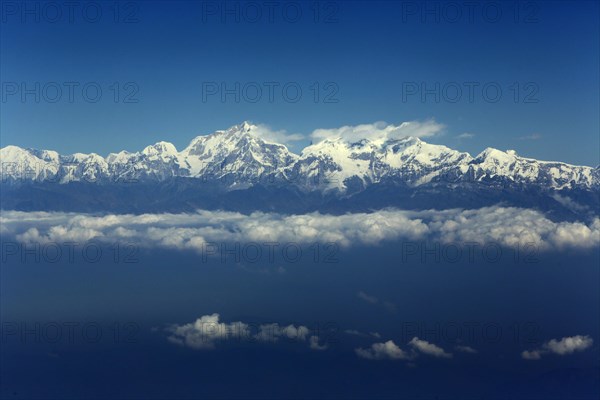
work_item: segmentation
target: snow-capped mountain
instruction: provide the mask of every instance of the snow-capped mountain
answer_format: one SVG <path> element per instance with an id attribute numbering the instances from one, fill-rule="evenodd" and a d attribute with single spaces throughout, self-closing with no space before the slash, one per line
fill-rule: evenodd
<path id="1" fill-rule="evenodd" d="M 267 142 L 259 137 L 256 132 L 257 126 L 244 122 L 225 131 L 218 131 L 211 135 L 197 137 L 180 154 L 180 160 L 191 177 L 202 177 L 209 180 L 226 180 L 233 186 L 255 183 L 266 176 L 274 173 L 279 169 L 292 164 L 298 157 L 289 151 L 285 145 Z"/>
<path id="2" fill-rule="evenodd" d="M 0 154 L 3 182 L 7 183 L 40 182 L 49 181 L 63 183 L 78 181 L 99 183 L 145 181 L 162 181 L 177 177 L 201 178 L 207 180 L 227 179 L 233 186 L 256 182 L 261 178 L 293 163 L 299 157 L 280 144 L 270 143 L 260 138 L 256 133 L 257 126 L 245 122 L 229 129 L 193 139 L 189 145 L 179 153 L 172 143 L 162 141 L 146 147 L 140 152 L 131 153 L 124 151 L 109 154 L 105 159 L 94 153 L 88 155 L 79 153 L 63 156 L 53 151 L 26 149 L 10 146 L 0 149 Z"/>
<path id="3" fill-rule="evenodd" d="M 426 143 L 417 138 L 409 137 L 393 140 L 373 140 L 363 139 L 357 142 L 347 142 L 343 137 L 328 139 L 305 148 L 299 160 L 287 168 L 292 174 L 303 178 L 302 183 L 306 186 L 327 189 L 335 189 L 342 193 L 351 189 L 359 190 L 387 179 L 396 179 L 409 186 L 418 186 L 429 182 L 436 177 L 444 176 L 458 167 L 467 165 L 473 158 L 468 154 L 456 151 L 440 145 L 434 145 Z"/>
<path id="4" fill-rule="evenodd" d="M 17 204 L 22 204 L 26 187 L 53 184 L 53 189 L 46 188 L 45 192 L 66 192 L 70 184 L 84 184 L 98 196 L 93 199 L 100 202 L 112 185 L 135 182 L 144 187 L 171 185 L 157 197 L 187 194 L 186 204 L 194 204 L 199 196 L 198 185 L 210 185 L 221 193 L 210 205 L 218 208 L 227 192 L 250 190 L 254 194 L 266 189 L 263 200 L 267 206 L 273 197 L 291 195 L 294 202 L 317 198 L 342 199 L 368 197 L 370 193 L 378 193 L 375 199 L 388 198 L 381 206 L 402 202 L 417 202 L 418 196 L 428 199 L 443 195 L 458 199 L 458 205 L 467 198 L 471 203 L 476 196 L 488 197 L 488 202 L 501 195 L 498 201 L 522 196 L 522 192 L 536 192 L 530 202 L 535 203 L 534 197 L 556 198 L 557 193 L 581 198 L 583 193 L 586 204 L 597 199 L 600 186 L 600 169 L 557 162 L 547 162 L 521 157 L 511 150 L 505 151 L 488 148 L 475 157 L 440 145 L 430 144 L 414 137 L 349 140 L 343 137 L 329 138 L 306 147 L 300 155 L 293 154 L 283 145 L 261 139 L 257 126 L 245 122 L 223 131 L 196 137 L 185 149 L 178 151 L 172 143 L 160 142 L 133 153 L 124 151 L 109 154 L 106 159 L 96 154 L 59 155 L 56 151 L 25 149 L 10 145 L 0 149 L 0 164 L 3 188 L 19 195 Z M 3 207 L 12 202 L 3 195 Z"/>

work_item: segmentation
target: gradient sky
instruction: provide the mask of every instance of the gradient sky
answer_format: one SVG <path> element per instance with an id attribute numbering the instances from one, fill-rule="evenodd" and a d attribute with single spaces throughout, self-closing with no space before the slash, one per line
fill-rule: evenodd
<path id="1" fill-rule="evenodd" d="M 117 24 L 112 2 L 100 2 L 102 14 L 96 23 L 85 20 L 81 6 L 75 9 L 72 24 L 63 5 L 60 22 L 51 22 L 55 11 L 41 2 L 28 2 L 33 14 L 20 15 L 21 2 L 3 2 L 0 47 L 2 94 L 0 117 L 1 145 L 54 149 L 62 153 L 95 152 L 102 155 L 123 149 L 135 151 L 160 140 L 168 140 L 181 149 L 194 137 L 248 120 L 293 133 L 309 134 L 315 129 L 384 121 L 391 123 L 432 118 L 447 126 L 443 135 L 428 140 L 475 154 L 487 147 L 514 149 L 523 156 L 595 166 L 600 163 L 599 80 L 600 7 L 597 2 L 515 2 L 479 3 L 471 16 L 464 2 L 457 2 L 461 16 L 452 23 L 456 10 L 447 7 L 445 2 L 318 2 L 319 18 L 315 21 L 314 2 L 294 2 L 283 15 L 284 3 L 278 3 L 271 23 L 265 2 L 256 2 L 263 16 L 253 23 L 254 11 L 242 2 L 227 2 L 227 9 L 239 8 L 239 23 L 235 14 L 213 15 L 206 10 L 225 7 L 221 2 L 135 2 L 121 6 Z M 229 87 L 251 83 L 278 82 L 272 103 L 265 89 L 257 102 L 248 101 L 254 92 L 236 102 L 231 94 L 223 103 L 218 94 L 203 98 L 203 86 L 208 82 L 224 83 Z M 33 95 L 10 94 L 14 84 L 32 87 L 38 82 L 49 89 L 48 97 L 54 97 L 50 81 L 63 87 L 62 95 L 55 104 L 42 97 L 37 104 Z M 423 102 L 419 94 L 407 96 L 402 87 L 413 82 L 433 88 L 436 82 L 450 91 L 437 102 L 431 94 Z M 96 104 L 82 98 L 81 86 L 94 81 L 102 88 L 102 97 Z M 302 87 L 303 97 L 296 103 L 285 100 L 280 87 L 291 81 Z M 502 88 L 502 97 L 494 104 L 483 97 L 481 86 L 492 83 Z M 137 86 L 136 103 L 123 103 L 127 81 Z M 337 86 L 336 103 L 323 103 L 330 82 Z M 451 103 L 453 81 L 463 87 L 462 97 Z M 64 82 L 79 82 L 71 103 Z M 477 82 L 472 103 L 464 82 Z M 114 101 L 114 81 L 121 84 L 119 103 Z M 312 95 L 315 82 L 319 83 L 319 102 Z M 535 104 L 523 102 L 534 89 Z M 291 147 L 297 151 L 308 143 L 308 139 Z M 136 22 L 122 22 L 133 11 Z M 295 9 L 303 11 L 297 22 L 293 22 Z M 518 102 L 514 98 L 515 81 L 520 90 Z M 501 16 L 496 18 L 494 5 L 501 5 Z M 94 10 L 87 10 L 88 19 L 94 20 Z M 464 133 L 475 135 L 469 138 L 457 138 Z"/>

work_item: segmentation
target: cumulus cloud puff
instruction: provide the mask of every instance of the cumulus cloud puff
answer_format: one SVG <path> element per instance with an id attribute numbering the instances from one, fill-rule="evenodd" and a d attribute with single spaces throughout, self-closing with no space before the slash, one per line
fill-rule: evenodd
<path id="1" fill-rule="evenodd" d="M 560 340 L 554 339 L 544 343 L 540 348 L 532 350 L 527 350 L 522 352 L 521 355 L 523 359 L 532 360 L 538 360 L 542 358 L 542 355 L 548 354 L 567 355 L 583 351 L 591 347 L 593 343 L 593 339 L 589 336 L 576 335 L 571 337 L 564 337 Z"/>
<path id="2" fill-rule="evenodd" d="M 445 358 L 452 358 L 452 354 L 445 352 L 442 348 L 424 340 L 420 340 L 418 337 L 414 337 L 408 344 L 412 346 L 417 350 L 424 354 L 429 355 L 434 357 Z"/>
<path id="3" fill-rule="evenodd" d="M 550 220 L 542 213 L 535 210 L 497 206 L 470 210 L 418 211 L 406 211 L 390 209 L 367 213 L 358 213 L 342 215 L 329 215 L 317 213 L 298 215 L 287 215 L 257 212 L 247 215 L 235 212 L 213 211 L 199 211 L 185 214 L 95 215 L 53 212 L 36 212 L 2 211 L 0 215 L 1 234 L 7 238 L 11 236 L 21 242 L 64 242 L 96 240 L 111 243 L 125 241 L 143 246 L 176 249 L 205 250 L 206 243 L 225 242 L 269 242 L 322 243 L 333 242 L 342 247 L 357 245 L 378 245 L 385 241 L 398 240 L 431 240 L 443 243 L 494 243 L 504 246 L 516 247 L 525 244 L 535 244 L 539 250 L 565 247 L 594 248 L 600 244 L 600 217 L 588 222 L 558 222 Z"/>
<path id="4" fill-rule="evenodd" d="M 328 348 L 328 344 L 321 344 L 319 336 L 310 334 L 311 330 L 307 327 L 302 325 L 296 326 L 292 324 L 285 326 L 281 326 L 277 323 L 260 324 L 257 328 L 240 321 L 229 323 L 222 322 L 218 313 L 199 317 L 195 322 L 181 325 L 170 325 L 166 330 L 170 334 L 167 339 L 172 343 L 200 350 L 214 350 L 218 341 L 235 340 L 251 342 L 273 343 L 283 340 L 290 342 L 308 342 L 309 349 L 321 351 Z"/>
<path id="5" fill-rule="evenodd" d="M 415 137 L 429 137 L 437 135 L 441 133 L 445 127 L 443 124 L 438 123 L 433 120 L 422 121 L 414 121 L 404 122 L 399 125 L 388 124 L 382 121 L 369 124 L 364 124 L 353 126 L 343 126 L 338 128 L 326 129 L 317 129 L 311 134 L 311 138 L 315 141 L 321 141 L 327 139 L 341 138 L 348 142 L 356 142 L 366 138 L 372 141 L 381 141 L 397 139 L 410 136 Z"/>
<path id="6" fill-rule="evenodd" d="M 167 330 L 172 333 L 167 339 L 173 343 L 190 347 L 196 349 L 214 349 L 217 341 L 225 340 L 233 338 L 246 338 L 250 336 L 250 333 L 248 325 L 238 321 L 229 324 L 220 322 L 220 315 L 216 313 L 203 316 L 192 323 L 181 325 L 172 325 Z"/>
<path id="7" fill-rule="evenodd" d="M 388 342 L 380 343 L 376 343 L 372 344 L 369 348 L 359 348 L 355 349 L 355 352 L 359 357 L 367 359 L 378 360 L 389 359 L 394 360 L 401 359 L 408 360 L 414 358 L 410 353 L 403 350 L 391 340 L 386 341 Z"/>
<path id="8" fill-rule="evenodd" d="M 375 343 L 367 348 L 359 348 L 355 349 L 355 353 L 362 358 L 374 360 L 382 360 L 386 359 L 395 360 L 414 360 L 419 354 L 423 354 L 439 358 L 452 358 L 452 354 L 447 352 L 440 347 L 427 341 L 415 337 L 407 344 L 412 348 L 406 352 L 391 340 L 384 342 Z"/>

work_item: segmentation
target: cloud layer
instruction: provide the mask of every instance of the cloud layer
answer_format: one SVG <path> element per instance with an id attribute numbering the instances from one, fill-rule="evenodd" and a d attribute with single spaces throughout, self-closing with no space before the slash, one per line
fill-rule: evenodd
<path id="1" fill-rule="evenodd" d="M 386 241 L 401 240 L 411 241 L 432 240 L 443 244 L 470 243 L 486 244 L 492 242 L 501 246 L 515 247 L 533 243 L 537 249 L 594 248 L 600 244 L 600 217 L 588 222 L 554 222 L 540 212 L 528 209 L 497 207 L 487 207 L 473 210 L 418 211 L 384 210 L 371 213 L 360 213 L 341 215 L 327 215 L 316 213 L 300 215 L 286 215 L 258 212 L 248 215 L 235 212 L 213 211 L 200 211 L 188 214 L 94 215 L 54 212 L 36 212 L 2 211 L 0 215 L 0 234 L 6 239 L 13 238 L 22 243 L 75 242 L 94 240 L 110 243 L 125 241 L 143 246 L 174 249 L 206 250 L 207 243 L 222 242 L 265 242 L 324 243 L 333 242 L 342 248 L 357 245 L 379 245 Z"/>

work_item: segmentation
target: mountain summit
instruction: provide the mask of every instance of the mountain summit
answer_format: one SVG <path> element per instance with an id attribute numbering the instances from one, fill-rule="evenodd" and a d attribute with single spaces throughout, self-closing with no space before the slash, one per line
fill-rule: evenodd
<path id="1" fill-rule="evenodd" d="M 285 193 L 300 203 L 326 198 L 346 202 L 360 202 L 364 208 L 415 203 L 419 197 L 422 204 L 437 207 L 438 202 L 445 201 L 444 206 L 465 206 L 485 198 L 485 203 L 525 198 L 535 205 L 541 198 L 564 205 L 579 199 L 595 207 L 600 187 L 600 169 L 557 162 L 548 162 L 522 157 L 512 150 L 504 151 L 488 148 L 476 156 L 440 145 L 430 144 L 416 137 L 395 137 L 349 140 L 344 137 L 327 138 L 304 149 L 300 155 L 292 153 L 283 145 L 263 140 L 257 126 L 246 121 L 228 129 L 197 137 L 183 150 L 178 151 L 172 143 L 162 141 L 133 153 L 124 151 L 109 154 L 106 158 L 93 154 L 60 155 L 56 151 L 25 149 L 12 145 L 0 149 L 0 163 L 3 189 L 19 194 L 17 202 L 3 195 L 3 206 L 17 207 L 23 200 L 23 194 L 32 188 L 52 184 L 52 191 L 65 192 L 73 184 L 82 184 L 102 197 L 116 185 L 136 182 L 140 188 L 171 186 L 172 193 L 165 191 L 160 195 L 169 196 L 191 186 L 198 190 L 208 184 L 217 196 L 213 207 L 220 207 L 227 192 L 237 191 L 265 192 L 265 204 Z"/>

